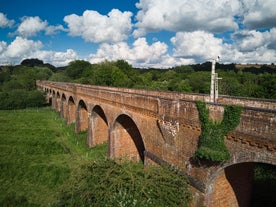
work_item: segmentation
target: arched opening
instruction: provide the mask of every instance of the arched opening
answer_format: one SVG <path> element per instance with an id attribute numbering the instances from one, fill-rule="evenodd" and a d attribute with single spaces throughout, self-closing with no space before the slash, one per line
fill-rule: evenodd
<path id="1" fill-rule="evenodd" d="M 56 109 L 57 103 L 57 99 L 55 91 L 53 89 L 52 94 L 52 109 Z"/>
<path id="2" fill-rule="evenodd" d="M 49 96 L 48 101 L 49 106 L 52 106 L 52 96 Z"/>
<path id="3" fill-rule="evenodd" d="M 276 165 L 267 164 L 261 163 L 256 163 L 254 173 L 254 177 L 252 194 L 251 201 L 251 207 L 264 207 L 262 206 L 268 207 L 272 207 L 276 206 Z"/>
<path id="4" fill-rule="evenodd" d="M 57 92 L 57 99 L 56 97 L 57 103 L 56 109 L 59 113 L 61 110 L 61 97 L 59 92 Z"/>
<path id="5" fill-rule="evenodd" d="M 62 94 L 61 101 L 61 116 L 62 118 L 66 118 L 67 114 L 67 112 L 66 114 L 67 110 L 66 99 L 65 94 Z"/>
<path id="6" fill-rule="evenodd" d="M 90 147 L 97 146 L 95 145 L 101 144 L 108 141 L 108 124 L 107 119 L 103 110 L 100 106 L 98 106 L 98 105 L 94 107 L 91 114 L 91 134 L 88 143 Z"/>
<path id="7" fill-rule="evenodd" d="M 80 100 L 78 105 L 77 116 L 78 116 L 76 122 L 76 129 L 75 127 L 76 132 L 84 131 L 87 130 L 88 126 L 88 114 L 87 107 L 83 100 Z"/>
<path id="8" fill-rule="evenodd" d="M 70 125 L 76 121 L 76 105 L 74 100 L 71 95 L 68 100 L 68 104 L 67 119 L 67 124 Z"/>
<path id="9" fill-rule="evenodd" d="M 134 161 L 140 161 L 144 162 L 144 154 L 145 148 L 143 140 L 139 130 L 134 122 L 129 116 L 125 115 L 120 115 L 116 120 L 110 135 L 109 152 L 110 157 L 113 158 L 119 158 L 119 157 Z"/>
<path id="10" fill-rule="evenodd" d="M 213 182 L 213 189 L 211 202 L 210 206 L 214 207 L 223 206 L 230 206 L 249 207 L 250 205 L 254 174 L 254 163 L 247 162 L 249 163 L 242 163 L 233 165 L 226 167 L 223 171 Z"/>

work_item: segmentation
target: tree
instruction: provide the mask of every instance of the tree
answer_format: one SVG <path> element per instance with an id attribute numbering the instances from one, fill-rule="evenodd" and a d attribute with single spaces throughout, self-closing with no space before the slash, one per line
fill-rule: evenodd
<path id="1" fill-rule="evenodd" d="M 85 69 L 90 67 L 92 65 L 88 62 L 83 60 L 75 60 L 77 61 L 73 61 L 69 63 L 69 65 L 66 70 L 66 74 L 71 78 L 73 79 L 77 79 L 82 77 L 82 74 Z"/>
<path id="2" fill-rule="evenodd" d="M 42 60 L 36 59 L 24 59 L 21 63 L 21 65 L 28 66 L 29 67 L 40 66 L 44 64 Z"/>

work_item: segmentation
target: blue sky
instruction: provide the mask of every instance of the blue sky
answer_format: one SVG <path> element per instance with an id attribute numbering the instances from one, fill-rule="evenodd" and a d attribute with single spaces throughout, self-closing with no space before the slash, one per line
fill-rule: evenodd
<path id="1" fill-rule="evenodd" d="M 18 64 L 25 58 L 37 58 L 57 66 L 67 65 L 71 60 L 82 59 L 94 63 L 106 60 L 113 60 L 124 59 L 135 67 L 145 68 L 149 67 L 166 68 L 181 65 L 206 62 L 219 55 L 222 63 L 276 63 L 276 0 L 196 0 L 192 1 L 184 0 L 47 0 L 0 0 L 0 64 Z"/>

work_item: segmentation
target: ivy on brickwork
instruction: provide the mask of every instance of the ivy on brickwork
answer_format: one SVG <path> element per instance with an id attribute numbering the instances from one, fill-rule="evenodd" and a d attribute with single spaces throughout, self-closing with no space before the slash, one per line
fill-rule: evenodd
<path id="1" fill-rule="evenodd" d="M 201 124 L 201 131 L 199 147 L 195 153 L 195 157 L 201 159 L 217 162 L 222 162 L 227 160 L 230 158 L 230 154 L 224 142 L 225 135 L 230 131 L 235 129 L 238 125 L 240 121 L 241 111 L 242 113 L 242 107 L 240 106 L 229 105 L 225 106 L 223 120 L 219 123 L 213 122 L 209 117 L 209 111 L 206 107 L 206 103 L 200 101 L 196 101 L 197 108 L 199 113 L 199 117 Z"/>

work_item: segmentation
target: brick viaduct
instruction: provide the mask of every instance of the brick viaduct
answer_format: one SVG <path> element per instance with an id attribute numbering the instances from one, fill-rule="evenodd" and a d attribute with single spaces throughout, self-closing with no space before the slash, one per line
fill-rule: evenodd
<path id="1" fill-rule="evenodd" d="M 264 163 L 276 165 L 276 101 L 220 96 L 218 104 L 211 104 L 207 95 L 166 92 L 121 88 L 105 87 L 68 83 L 41 81 L 37 81 L 37 87 L 47 93 L 47 97 L 53 108 L 59 112 L 63 118 L 67 119 L 68 124 L 75 123 L 75 132 L 88 130 L 87 144 L 91 147 L 104 142 L 108 142 L 108 157 L 113 158 L 122 157 L 136 161 L 141 161 L 146 165 L 155 163 L 160 164 L 164 163 L 186 172 L 193 194 L 193 200 L 190 206 L 249 206 L 253 175 L 254 163 Z M 243 105 L 240 123 L 237 128 L 226 135 L 225 143 L 231 154 L 231 158 L 226 162 L 218 164 L 205 162 L 201 163 L 193 162 L 193 155 L 198 146 L 201 129 L 195 100 L 200 100 L 206 102 L 210 112 L 210 118 L 217 121 L 223 118 L 224 105 L 229 104 Z"/>

